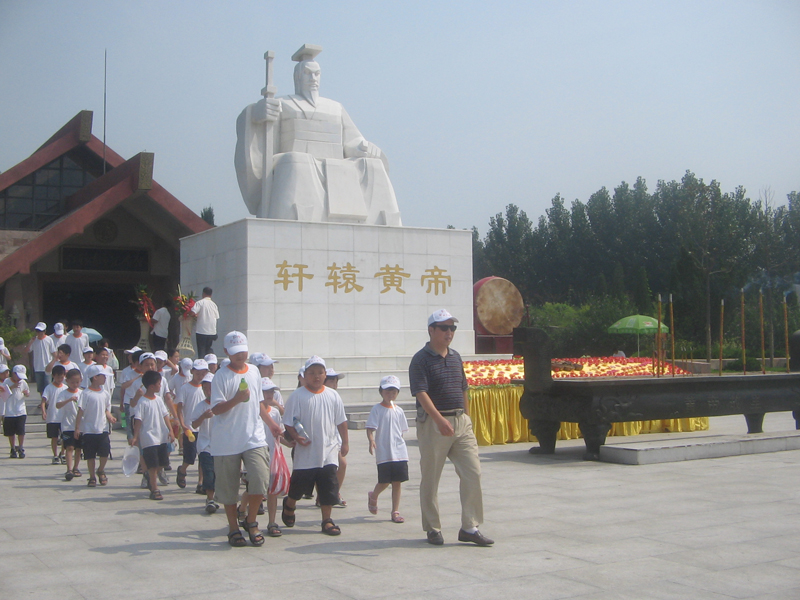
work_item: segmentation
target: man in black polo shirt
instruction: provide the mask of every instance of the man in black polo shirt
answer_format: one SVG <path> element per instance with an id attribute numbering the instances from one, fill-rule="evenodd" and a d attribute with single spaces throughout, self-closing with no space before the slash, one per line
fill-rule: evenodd
<path id="1" fill-rule="evenodd" d="M 457 540 L 484 546 L 492 545 L 494 541 L 484 536 L 478 529 L 483 520 L 483 509 L 478 448 L 468 411 L 468 387 L 460 355 L 449 347 L 455 334 L 457 320 L 446 310 L 442 309 L 433 313 L 428 319 L 429 342 L 412 359 L 409 369 L 410 388 L 417 401 L 417 436 L 419 445 L 421 474 L 420 495 L 423 528 L 427 533 L 427 541 L 434 545 L 443 545 L 438 503 L 438 486 L 445 461 L 448 457 L 454 465 L 460 480 L 460 494 L 462 509 L 462 524 Z"/>

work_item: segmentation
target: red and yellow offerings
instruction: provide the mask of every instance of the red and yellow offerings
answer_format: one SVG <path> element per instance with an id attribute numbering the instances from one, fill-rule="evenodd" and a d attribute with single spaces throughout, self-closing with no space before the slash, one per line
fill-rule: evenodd
<path id="1" fill-rule="evenodd" d="M 140 316 L 144 318 L 151 327 L 153 326 L 152 320 L 152 316 L 155 311 L 155 308 L 151 299 L 149 291 L 146 285 L 142 284 L 135 288 L 136 296 L 136 301 L 131 301 L 136 304 L 139 311 Z"/>
<path id="2" fill-rule="evenodd" d="M 182 319 L 195 316 L 191 309 L 194 307 L 196 300 L 193 290 L 187 295 L 182 293 L 179 285 L 178 288 L 178 294 L 173 299 L 176 306 L 176 311 Z"/>
<path id="3" fill-rule="evenodd" d="M 552 361 L 553 367 L 551 373 L 553 378 L 623 377 L 652 377 L 654 373 L 654 362 L 652 358 L 590 357 L 582 358 L 556 359 Z M 486 361 L 472 361 L 464 362 L 464 367 L 469 385 L 475 387 L 505 385 L 510 384 L 512 380 L 524 380 L 524 365 L 521 357 L 508 360 Z M 670 377 L 673 373 L 672 364 L 665 362 L 661 362 L 661 374 Z M 675 367 L 674 374 L 679 375 L 691 375 L 688 371 Z"/>

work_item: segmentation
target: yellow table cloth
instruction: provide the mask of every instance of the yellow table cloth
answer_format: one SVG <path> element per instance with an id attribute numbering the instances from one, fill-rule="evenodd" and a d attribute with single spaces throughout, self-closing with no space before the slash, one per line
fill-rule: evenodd
<path id="1" fill-rule="evenodd" d="M 519 403 L 523 390 L 523 386 L 513 385 L 470 387 L 470 412 L 476 437 L 479 445 L 484 446 L 520 442 L 536 441 L 535 435 L 530 434 L 527 420 L 520 414 Z M 649 433 L 674 432 L 686 432 L 708 430 L 709 426 L 708 417 L 615 423 L 611 427 L 610 436 L 628 436 Z M 576 439 L 582 437 L 577 423 L 562 423 L 557 439 L 562 440 Z"/>

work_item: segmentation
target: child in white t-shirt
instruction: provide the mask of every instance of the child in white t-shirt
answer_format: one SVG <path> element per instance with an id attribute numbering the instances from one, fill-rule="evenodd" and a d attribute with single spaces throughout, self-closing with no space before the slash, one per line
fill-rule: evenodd
<path id="1" fill-rule="evenodd" d="M 377 502 L 379 494 L 392 484 L 392 505 L 391 520 L 396 523 L 403 523 L 404 519 L 399 512 L 402 482 L 408 481 L 408 451 L 402 434 L 409 429 L 403 409 L 394 404 L 400 389 L 400 380 L 394 376 L 387 376 L 381 379 L 379 390 L 382 401 L 371 409 L 366 426 L 366 431 L 369 444 L 369 453 L 375 455 L 378 469 L 378 482 L 373 491 L 368 493 L 368 509 L 371 514 L 377 514 L 378 510 Z"/>
<path id="2" fill-rule="evenodd" d="M 182 439 L 182 465 L 177 468 L 176 483 L 181 488 L 186 488 L 186 478 L 188 467 L 195 464 L 197 452 L 196 443 L 196 431 L 191 424 L 191 416 L 194 412 L 195 407 L 204 400 L 205 396 L 202 387 L 203 379 L 208 372 L 208 365 L 204 359 L 198 359 L 193 362 L 190 373 L 192 378 L 180 387 L 176 395 L 175 403 Z M 202 481 L 202 470 L 199 474 L 198 489 Z"/>
<path id="3" fill-rule="evenodd" d="M 70 481 L 75 477 L 81 477 L 79 466 L 81 458 L 81 441 L 75 437 L 75 424 L 78 411 L 78 403 L 81 393 L 80 385 L 82 377 L 79 369 L 72 369 L 65 374 L 66 388 L 62 390 L 57 399 L 55 407 L 59 411 L 62 440 L 62 446 L 64 447 L 67 470 L 65 474 L 65 480 Z"/>
<path id="4" fill-rule="evenodd" d="M 56 406 L 59 395 L 64 388 L 64 382 L 66 371 L 62 365 L 55 365 L 52 370 L 52 382 L 46 386 L 42 393 L 42 400 L 41 405 L 42 419 L 46 421 L 46 433 L 47 437 L 51 442 L 51 448 L 53 456 L 52 464 L 62 464 L 58 445 L 58 441 L 61 435 L 61 420 L 60 413 Z"/>
<path id="5" fill-rule="evenodd" d="M 4 416 L 6 399 L 9 395 L 9 390 L 4 384 L 5 380 L 10 376 L 10 371 L 7 365 L 3 364 L 0 364 L 0 424 L 2 424 Z"/>
<path id="6" fill-rule="evenodd" d="M 3 383 L 7 391 L 7 395 L 4 410 L 3 433 L 8 438 L 11 449 L 10 458 L 25 458 L 24 442 L 27 413 L 25 399 L 30 395 L 27 379 L 26 369 L 24 365 L 14 365 L 11 374 Z M 20 443 L 15 446 L 15 439 Z"/>
<path id="7" fill-rule="evenodd" d="M 322 533 L 334 536 L 341 534 L 341 530 L 331 519 L 332 506 L 339 502 L 339 488 L 337 476 L 339 450 L 345 457 L 349 450 L 347 421 L 342 400 L 337 392 L 325 386 L 326 369 L 324 360 L 314 355 L 305 363 L 304 386 L 296 389 L 287 400 L 283 420 L 286 429 L 296 443 L 289 494 L 283 501 L 282 519 L 287 528 L 295 524 L 295 511 L 297 500 L 312 492 L 316 484 L 322 517 Z"/>
<path id="8" fill-rule="evenodd" d="M 215 375 L 209 372 L 204 377 L 201 384 L 204 396 L 203 400 L 196 405 L 191 416 L 191 426 L 196 432 L 196 447 L 200 469 L 200 482 L 196 491 L 206 495 L 205 511 L 209 514 L 215 513 L 219 508 L 219 504 L 214 500 L 215 488 L 215 480 L 214 459 L 210 452 L 211 419 L 214 415 L 210 404 L 211 384 Z"/>
<path id="9" fill-rule="evenodd" d="M 174 440 L 170 418 L 170 413 L 159 394 L 162 384 L 162 375 L 153 369 L 142 374 L 142 382 L 145 392 L 134 407 L 134 434 L 132 445 L 140 444 L 144 461 L 149 475 L 150 495 L 150 500 L 162 500 L 163 496 L 158 488 L 158 475 L 159 469 L 169 465 L 169 455 L 168 444 Z"/>
<path id="10" fill-rule="evenodd" d="M 89 382 L 89 386 L 82 391 L 78 404 L 78 412 L 75 423 L 75 437 L 81 440 L 82 447 L 89 471 L 88 487 L 95 487 L 98 482 L 103 486 L 107 485 L 107 477 L 105 473 L 105 466 L 111 451 L 110 444 L 110 438 L 107 426 L 117 421 L 111 412 L 111 400 L 110 395 L 104 386 L 106 376 L 102 368 L 98 365 L 92 365 L 86 371 L 85 375 Z M 96 471 L 95 478 L 95 461 L 99 456 L 99 466 Z"/>
<path id="11" fill-rule="evenodd" d="M 262 382 L 263 404 L 272 420 L 280 425 L 282 432 L 286 429 L 281 422 L 281 415 L 279 406 L 276 397 L 279 393 L 279 387 L 268 377 L 263 377 Z M 278 497 L 276 494 L 267 494 L 267 501 L 268 523 L 267 531 L 269 536 L 274 537 L 280 537 L 282 533 L 276 521 Z M 274 453 L 277 441 L 288 447 L 294 447 L 295 442 L 287 442 L 282 435 L 276 440 L 265 421 L 264 429 L 271 458 Z M 275 475 L 271 470 L 270 475 L 270 486 L 272 485 Z"/>
<path id="12" fill-rule="evenodd" d="M 82 352 L 82 358 L 78 364 L 78 367 L 83 375 L 82 386 L 85 389 L 89 384 L 89 380 L 85 376 L 86 371 L 91 365 L 96 364 L 94 359 L 95 355 L 94 349 L 90 346 L 86 346 Z M 75 360 L 79 360 L 77 356 Z"/>
<path id="13" fill-rule="evenodd" d="M 8 364 L 8 362 L 11 358 L 11 356 L 8 349 L 5 345 L 4 339 L 0 336 L 0 364 Z"/>

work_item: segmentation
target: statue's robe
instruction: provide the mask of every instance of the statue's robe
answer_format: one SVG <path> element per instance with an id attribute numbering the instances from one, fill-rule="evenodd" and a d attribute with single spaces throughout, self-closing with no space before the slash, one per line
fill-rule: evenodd
<path id="1" fill-rule="evenodd" d="M 261 217 L 290 220 L 347 222 L 398 226 L 402 224 L 394 191 L 388 176 L 388 164 L 385 157 L 369 158 L 357 156 L 359 148 L 367 142 L 340 103 L 319 97 L 315 106 L 299 95 L 281 97 L 281 113 L 274 125 L 273 172 L 269 206 L 262 206 L 263 149 L 265 137 L 265 123 L 254 123 L 253 114 L 256 104 L 250 105 L 243 110 L 237 121 L 236 171 L 243 197 L 251 213 Z"/>

